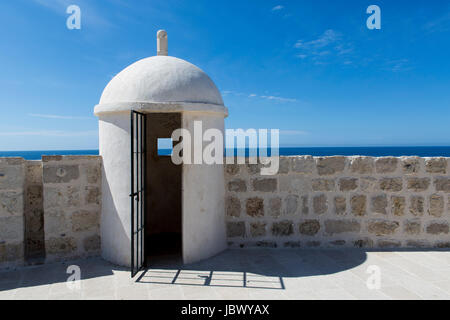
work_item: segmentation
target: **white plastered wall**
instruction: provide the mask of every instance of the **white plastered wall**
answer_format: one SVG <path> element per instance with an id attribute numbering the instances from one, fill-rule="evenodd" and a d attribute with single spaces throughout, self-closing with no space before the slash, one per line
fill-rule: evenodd
<path id="1" fill-rule="evenodd" d="M 183 213 L 182 222 L 182 233 L 183 263 L 191 263 L 214 256 L 226 248 L 226 237 L 224 209 L 225 192 L 224 185 L 224 172 L 222 164 L 216 164 L 212 165 L 204 164 L 185 164 L 183 167 L 182 182 L 182 209 Z M 193 140 L 194 126 L 194 121 L 202 121 L 203 132 L 210 128 L 216 128 L 224 133 L 224 120 L 223 115 L 217 114 L 197 112 L 188 112 L 182 114 L 182 120 L 183 128 L 189 129 Z M 203 143 L 204 146 L 209 143 Z"/>
<path id="2" fill-rule="evenodd" d="M 99 118 L 99 152 L 103 159 L 102 200 L 101 228 L 102 250 L 102 256 L 106 260 L 121 266 L 130 266 L 131 255 L 130 242 L 131 225 L 130 220 L 131 213 L 130 204 L 130 119 L 129 112 L 103 114 Z"/>

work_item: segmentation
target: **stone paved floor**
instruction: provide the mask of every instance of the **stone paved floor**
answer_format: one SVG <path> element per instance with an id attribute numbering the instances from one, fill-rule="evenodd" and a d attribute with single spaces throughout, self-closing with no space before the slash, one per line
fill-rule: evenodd
<path id="1" fill-rule="evenodd" d="M 73 261 L 67 264 L 58 263 L 24 268 L 14 271 L 0 272 L 0 299 L 450 299 L 450 251 L 422 251 L 374 252 L 358 250 L 277 250 L 257 249 L 253 250 L 229 250 L 215 257 L 199 263 L 185 266 L 179 266 L 169 260 L 163 261 L 141 273 L 134 279 L 130 279 L 130 274 L 126 269 L 114 266 L 98 258 Z M 81 270 L 80 289 L 69 289 L 65 280 L 70 276 L 66 272 L 68 265 L 78 265 Z M 381 289 L 368 289 L 366 282 L 370 274 L 366 272 L 370 266 L 378 266 L 381 273 Z"/>

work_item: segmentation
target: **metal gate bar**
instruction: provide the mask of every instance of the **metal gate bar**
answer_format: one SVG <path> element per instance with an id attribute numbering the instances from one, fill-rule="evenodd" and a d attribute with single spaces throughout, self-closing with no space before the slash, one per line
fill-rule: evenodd
<path id="1" fill-rule="evenodd" d="M 131 111 L 130 119 L 131 128 L 130 132 L 131 140 L 131 194 L 130 192 L 131 204 L 131 276 L 133 277 L 140 271 L 145 268 L 145 250 L 144 246 L 145 228 L 145 189 L 146 145 L 146 118 L 145 114 L 135 111 Z"/>

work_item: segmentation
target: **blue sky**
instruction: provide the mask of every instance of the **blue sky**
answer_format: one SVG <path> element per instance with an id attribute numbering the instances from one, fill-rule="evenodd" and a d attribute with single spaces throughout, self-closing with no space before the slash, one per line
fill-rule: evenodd
<path id="1" fill-rule="evenodd" d="M 293 1 L 229 0 L 225 1 L 197 0 L 193 1 L 59 0 L 16 0 L 0 2 L 0 150 L 85 149 L 98 148 L 97 121 L 92 112 L 99 99 L 103 89 L 112 77 L 134 61 L 156 54 L 155 34 L 158 29 L 167 29 L 169 37 L 169 54 L 194 63 L 208 73 L 222 93 L 230 114 L 226 121 L 226 128 L 277 128 L 281 130 L 281 145 L 324 146 L 414 145 L 450 145 L 450 1 L 373 1 Z M 67 30 L 66 25 L 66 7 L 71 4 L 77 4 L 82 10 L 82 30 Z M 369 30 L 366 26 L 366 7 L 375 3 L 381 8 L 382 30 Z"/>

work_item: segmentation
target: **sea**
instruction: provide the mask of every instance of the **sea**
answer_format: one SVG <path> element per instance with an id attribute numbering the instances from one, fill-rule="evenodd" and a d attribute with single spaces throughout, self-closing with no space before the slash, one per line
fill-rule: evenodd
<path id="1" fill-rule="evenodd" d="M 450 157 L 450 146 L 389 146 L 387 147 L 378 146 L 374 147 L 280 147 L 279 154 L 283 156 L 308 155 L 315 156 L 333 156 L 337 155 L 348 156 L 372 156 L 376 157 L 387 156 L 408 156 L 431 157 Z M 39 151 L 0 151 L 0 157 L 21 157 L 27 160 L 40 160 L 43 155 L 99 155 L 99 150 L 41 150 Z M 164 155 L 171 155 L 171 149 L 160 149 L 157 154 Z M 247 148 L 246 152 L 247 156 L 249 152 Z"/>

